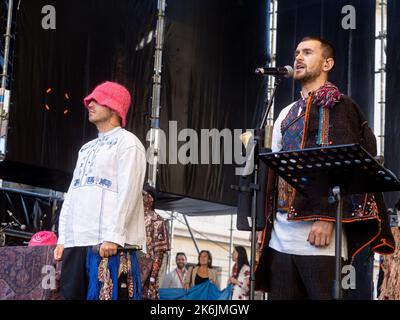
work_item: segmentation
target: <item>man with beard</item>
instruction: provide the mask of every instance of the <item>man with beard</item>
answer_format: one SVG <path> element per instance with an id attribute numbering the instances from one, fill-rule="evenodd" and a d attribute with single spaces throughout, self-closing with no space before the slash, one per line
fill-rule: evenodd
<path id="1" fill-rule="evenodd" d="M 186 265 L 186 257 L 185 253 L 179 251 L 176 255 L 176 263 L 177 267 L 171 272 L 165 275 L 165 276 L 162 283 L 162 288 L 183 288 L 183 283 L 187 272 Z"/>
<path id="2" fill-rule="evenodd" d="M 268 179 L 266 213 L 268 222 L 264 231 L 262 253 L 256 272 L 256 289 L 269 292 L 269 299 L 332 299 L 332 288 L 334 272 L 335 250 L 335 219 L 336 205 L 328 203 L 328 196 L 306 198 L 300 195 L 283 180 L 277 177 L 270 171 L 271 175 Z M 376 155 L 376 139 L 360 110 L 353 100 L 340 92 L 338 88 L 328 81 L 328 75 L 335 65 L 335 53 L 332 45 L 323 39 L 316 37 L 307 37 L 302 39 L 295 50 L 294 79 L 301 84 L 301 98 L 283 109 L 276 120 L 273 131 L 272 152 L 295 150 L 314 147 L 323 147 L 351 143 L 360 143 L 371 155 Z M 346 196 L 344 200 L 342 255 L 343 260 L 353 259 L 356 254 L 369 244 L 374 251 L 380 253 L 388 253 L 393 251 L 393 238 L 388 227 L 382 194 Z"/>

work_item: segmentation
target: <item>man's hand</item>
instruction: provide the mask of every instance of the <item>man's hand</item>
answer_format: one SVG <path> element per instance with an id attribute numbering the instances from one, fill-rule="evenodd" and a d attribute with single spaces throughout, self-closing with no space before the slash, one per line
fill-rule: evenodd
<path id="1" fill-rule="evenodd" d="M 54 259 L 57 261 L 61 261 L 62 259 L 64 249 L 64 245 L 62 244 L 58 244 L 54 250 Z"/>
<path id="2" fill-rule="evenodd" d="M 331 241 L 334 227 L 334 222 L 319 221 L 315 221 L 311 227 L 311 231 L 309 235 L 307 240 L 310 244 L 315 246 L 318 247 L 323 247 L 329 245 Z"/>
<path id="3" fill-rule="evenodd" d="M 107 258 L 113 256 L 117 254 L 117 249 L 118 245 L 112 242 L 110 242 L 104 241 L 100 247 L 99 253 L 102 258 Z"/>

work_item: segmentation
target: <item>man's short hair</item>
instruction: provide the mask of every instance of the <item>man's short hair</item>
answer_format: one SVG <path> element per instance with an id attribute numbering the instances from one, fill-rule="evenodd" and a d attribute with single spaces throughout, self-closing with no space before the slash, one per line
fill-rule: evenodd
<path id="1" fill-rule="evenodd" d="M 185 258 L 186 260 L 187 258 L 184 252 L 178 252 L 176 255 L 175 261 L 178 257 L 178 256 L 183 255 Z"/>
<path id="2" fill-rule="evenodd" d="M 321 38 L 322 37 L 314 36 L 308 36 L 303 38 L 302 38 L 300 42 L 308 41 L 313 40 L 320 42 L 323 52 L 324 58 L 331 58 L 334 60 L 336 59 L 335 50 L 332 44 L 326 40 Z"/>

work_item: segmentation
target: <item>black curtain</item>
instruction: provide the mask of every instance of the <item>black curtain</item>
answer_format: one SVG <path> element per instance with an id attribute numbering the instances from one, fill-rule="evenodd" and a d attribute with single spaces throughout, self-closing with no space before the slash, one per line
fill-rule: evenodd
<path id="1" fill-rule="evenodd" d="M 400 146 L 398 141 L 400 137 L 400 114 L 399 110 L 400 92 L 400 46 L 399 42 L 400 36 L 400 30 L 399 26 L 400 16 L 400 5 L 399 1 L 393 0 L 389 0 L 387 11 L 388 15 L 387 26 L 387 46 L 386 51 L 387 61 L 386 68 L 387 76 L 386 83 L 385 138 L 384 154 L 385 158 L 385 166 L 390 169 L 398 176 L 400 175 L 400 163 L 399 159 L 400 151 Z M 385 193 L 385 198 L 388 207 L 393 207 L 400 198 L 400 192 Z"/>
<path id="2" fill-rule="evenodd" d="M 170 136 L 168 121 L 177 121 L 178 132 L 185 128 L 193 129 L 200 135 L 200 129 L 242 129 L 253 128 L 259 121 L 264 92 L 265 83 L 254 75 L 254 68 L 265 65 L 267 58 L 268 8 L 269 1 L 263 0 L 252 1 L 234 0 L 177 0 L 168 2 L 165 38 L 161 122 L 161 128 Z M 203 164 L 193 165 L 169 164 L 160 166 L 159 185 L 161 190 L 169 192 L 212 201 L 236 205 L 236 193 L 230 189 L 230 185 L 237 183 L 233 164 Z M 221 146 L 221 160 L 225 154 Z M 179 142 L 178 149 L 185 143 Z"/>
<path id="3" fill-rule="evenodd" d="M 126 86 L 132 94 L 133 102 L 127 121 L 127 129 L 134 132 L 144 144 L 148 126 L 148 117 L 151 94 L 154 54 L 154 33 L 156 21 L 156 9 L 157 1 L 125 0 L 114 1 L 102 0 L 73 1 L 59 0 L 21 1 L 18 20 L 14 62 L 13 88 L 10 112 L 10 125 L 8 133 L 8 146 L 7 161 L 24 164 L 20 166 L 7 166 L 7 168 L 16 167 L 14 176 L 20 180 L 31 175 L 28 165 L 35 165 L 48 169 L 49 180 L 44 181 L 38 177 L 28 180 L 35 185 L 60 190 L 67 188 L 80 146 L 96 136 L 96 128 L 87 121 L 87 113 L 81 100 L 98 84 L 107 80 L 116 81 Z M 42 8 L 46 5 L 52 5 L 56 10 L 56 30 L 46 30 L 42 29 Z M 52 170 L 65 172 L 64 179 L 50 179 Z M 12 171 L 0 168 L 1 175 L 14 182 Z"/>
<path id="4" fill-rule="evenodd" d="M 319 36 L 331 42 L 335 48 L 336 54 L 335 68 L 330 76 L 330 81 L 339 87 L 342 92 L 352 97 L 359 105 L 366 117 L 371 127 L 373 126 L 374 96 L 374 54 L 375 42 L 374 38 L 375 30 L 375 0 L 278 0 L 277 65 L 293 65 L 295 48 L 300 40 L 306 36 Z M 280 110 L 300 97 L 300 86 L 289 80 L 283 82 L 278 91 L 274 116 L 278 116 Z M 343 30 L 342 25 L 342 20 L 345 15 L 340 12 L 345 5 L 353 5 L 356 11 L 356 30 Z"/>

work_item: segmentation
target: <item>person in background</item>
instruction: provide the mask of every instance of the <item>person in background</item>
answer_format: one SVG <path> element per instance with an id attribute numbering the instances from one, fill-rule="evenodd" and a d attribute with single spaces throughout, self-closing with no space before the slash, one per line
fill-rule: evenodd
<path id="1" fill-rule="evenodd" d="M 146 245 L 147 255 L 153 259 L 151 275 L 145 283 L 143 287 L 142 295 L 143 299 L 159 300 L 159 272 L 162 265 L 165 253 L 170 250 L 169 236 L 165 220 L 155 211 L 156 194 L 156 190 L 152 187 L 145 185 L 143 190 L 144 212 L 144 218 L 146 233 Z"/>
<path id="2" fill-rule="evenodd" d="M 189 268 L 184 281 L 184 289 L 188 290 L 189 289 L 194 286 L 200 284 L 209 280 L 214 284 L 218 286 L 217 281 L 217 271 L 212 266 L 212 257 L 210 252 L 206 250 L 202 250 L 199 254 L 198 259 L 198 263 L 196 266 Z"/>
<path id="3" fill-rule="evenodd" d="M 165 276 L 162 283 L 161 288 L 183 288 L 184 284 L 184 280 L 187 273 L 186 265 L 187 259 L 185 253 L 179 251 L 176 255 L 176 259 L 175 259 L 177 267 L 174 270 L 167 274 Z"/>
<path id="4" fill-rule="evenodd" d="M 395 240 L 396 244 L 395 252 L 390 255 L 381 256 L 380 274 L 381 278 L 380 282 L 378 285 L 378 290 L 377 295 L 379 300 L 400 300 L 400 262 L 400 223 L 399 225 L 400 217 L 400 199 L 395 206 L 395 212 L 392 213 L 393 217 L 397 215 L 397 219 L 393 222 L 391 226 L 391 230 Z"/>
<path id="5" fill-rule="evenodd" d="M 232 255 L 232 260 L 235 262 L 232 271 L 232 275 L 229 279 L 228 283 L 233 284 L 232 293 L 232 300 L 249 300 L 249 286 L 250 268 L 247 253 L 244 247 L 240 246 L 235 246 Z"/>

